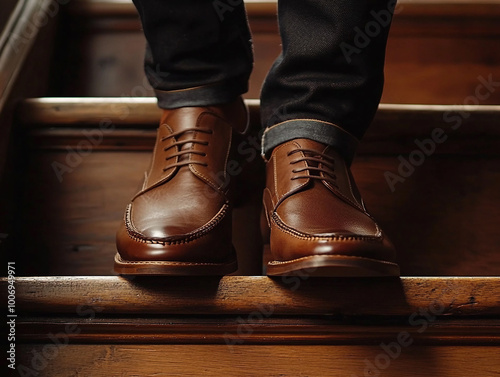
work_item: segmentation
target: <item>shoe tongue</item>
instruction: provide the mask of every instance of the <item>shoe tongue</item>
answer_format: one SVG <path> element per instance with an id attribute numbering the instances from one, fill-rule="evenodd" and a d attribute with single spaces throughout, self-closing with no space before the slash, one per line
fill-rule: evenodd
<path id="1" fill-rule="evenodd" d="M 205 111 L 205 109 L 196 107 L 185 107 L 181 108 L 172 110 L 165 110 L 163 113 L 160 124 L 164 124 L 168 125 L 173 132 L 178 132 L 186 129 L 196 127 L 199 116 Z"/>
<path id="2" fill-rule="evenodd" d="M 327 146 L 324 144 L 308 139 L 298 139 L 297 141 L 301 148 L 306 149 L 308 149 L 314 151 L 318 153 L 323 153 Z"/>

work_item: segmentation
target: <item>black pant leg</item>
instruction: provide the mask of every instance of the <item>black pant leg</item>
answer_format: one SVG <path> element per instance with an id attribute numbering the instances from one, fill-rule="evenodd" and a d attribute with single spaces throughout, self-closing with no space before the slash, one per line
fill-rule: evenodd
<path id="1" fill-rule="evenodd" d="M 248 81 L 253 63 L 251 40 L 243 1 L 233 6 L 236 2 L 199 0 L 133 0 L 139 12 L 148 45 L 145 62 L 146 74 L 158 97 L 160 107 L 171 108 L 200 105 L 212 105 L 231 101 L 248 90 Z"/>
<path id="2" fill-rule="evenodd" d="M 261 97 L 262 124 L 269 129 L 264 133 L 263 152 L 268 154 L 277 144 L 299 137 L 307 137 L 317 141 L 335 145 L 338 149 L 345 149 L 346 157 L 351 158 L 357 143 L 371 122 L 380 101 L 384 79 L 384 65 L 386 44 L 396 0 L 280 0 L 278 7 L 279 24 L 283 47 L 283 51 L 274 64 L 264 84 Z"/>

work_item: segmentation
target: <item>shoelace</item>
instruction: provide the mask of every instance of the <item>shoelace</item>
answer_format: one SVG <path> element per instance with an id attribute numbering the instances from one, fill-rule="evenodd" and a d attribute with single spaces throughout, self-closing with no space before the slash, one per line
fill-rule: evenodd
<path id="1" fill-rule="evenodd" d="M 162 170 L 165 171 L 174 167 L 179 167 L 186 166 L 192 164 L 196 164 L 204 166 L 208 166 L 207 162 L 196 161 L 192 161 L 189 155 L 194 154 L 199 155 L 205 157 L 206 153 L 200 151 L 196 151 L 191 149 L 182 150 L 182 147 L 188 143 L 204 145 L 209 145 L 208 141 L 197 140 L 193 138 L 184 140 L 177 140 L 177 138 L 189 132 L 199 132 L 208 134 L 212 134 L 214 132 L 210 129 L 196 128 L 189 128 L 174 133 L 161 139 L 161 141 L 165 141 L 172 138 L 176 141 L 173 144 L 163 149 L 167 152 L 170 148 L 179 147 L 179 151 L 165 158 L 166 161 L 171 160 L 170 159 L 182 156 L 186 156 L 185 160 L 178 162 L 169 164 Z"/>
<path id="2" fill-rule="evenodd" d="M 287 156 L 290 156 L 296 153 L 303 152 L 304 156 L 290 162 L 291 166 L 292 165 L 305 161 L 307 166 L 302 168 L 293 169 L 292 172 L 295 173 L 306 172 L 304 175 L 297 175 L 291 178 L 293 180 L 304 178 L 309 179 L 317 179 L 326 181 L 337 187 L 335 171 L 335 162 L 334 158 L 318 151 L 307 149 L 299 148 L 292 151 L 288 152 Z M 324 175 L 319 174 L 324 172 Z"/>

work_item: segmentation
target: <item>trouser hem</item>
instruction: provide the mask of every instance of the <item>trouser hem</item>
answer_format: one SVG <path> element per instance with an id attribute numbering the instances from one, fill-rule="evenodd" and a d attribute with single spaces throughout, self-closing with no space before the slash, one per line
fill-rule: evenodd
<path id="1" fill-rule="evenodd" d="M 234 80 L 230 83 L 224 82 L 176 90 L 168 90 L 154 89 L 158 100 L 158 106 L 163 109 L 173 109 L 183 107 L 220 105 L 220 104 L 229 103 L 248 91 L 248 83 L 246 79 L 243 80 Z"/>
<path id="2" fill-rule="evenodd" d="M 331 146 L 340 154 L 345 158 L 347 164 L 351 163 L 356 151 L 359 140 L 351 134 L 335 124 L 313 119 L 299 119 L 282 122 L 270 127 L 264 132 L 262 140 L 262 154 L 265 159 L 269 158 L 272 151 L 276 146 L 294 139 L 303 138 L 309 139 Z"/>

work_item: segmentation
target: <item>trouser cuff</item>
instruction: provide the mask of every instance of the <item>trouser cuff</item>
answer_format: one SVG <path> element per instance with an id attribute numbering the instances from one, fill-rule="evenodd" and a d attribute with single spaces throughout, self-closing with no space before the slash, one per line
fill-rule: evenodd
<path id="1" fill-rule="evenodd" d="M 240 80 L 235 79 L 230 82 L 223 82 L 206 85 L 183 89 L 166 91 L 159 89 L 154 89 L 158 100 L 158 106 L 163 109 L 173 109 L 182 107 L 203 106 L 209 106 L 222 104 L 230 102 L 248 91 L 248 81 L 245 77 Z"/>
<path id="2" fill-rule="evenodd" d="M 337 152 L 343 156 L 347 164 L 351 163 L 358 145 L 359 141 L 358 139 L 340 127 L 332 123 L 311 119 L 299 119 L 286 121 L 277 124 L 269 128 L 264 132 L 262 140 L 262 153 L 265 159 L 269 158 L 272 151 L 275 147 L 283 143 L 294 139 L 303 138 L 310 139 L 333 147 Z"/>

